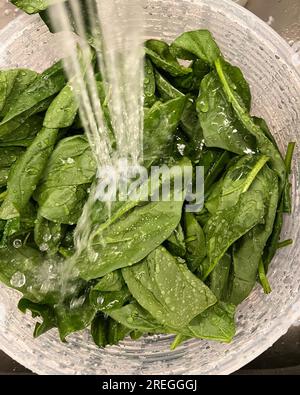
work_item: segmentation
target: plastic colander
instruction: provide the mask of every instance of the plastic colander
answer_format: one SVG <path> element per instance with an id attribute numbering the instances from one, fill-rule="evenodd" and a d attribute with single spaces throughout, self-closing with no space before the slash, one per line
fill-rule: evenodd
<path id="1" fill-rule="evenodd" d="M 60 343 L 56 329 L 35 340 L 32 336 L 34 324 L 33 319 L 18 312 L 16 305 L 20 294 L 0 285 L 0 347 L 10 356 L 33 371 L 42 374 L 228 374 L 243 366 L 271 346 L 290 326 L 300 316 L 300 257 L 299 230 L 300 220 L 299 197 L 299 151 L 294 159 L 292 180 L 293 188 L 293 214 L 285 219 L 283 237 L 294 238 L 294 246 L 279 251 L 271 265 L 269 277 L 273 292 L 269 295 L 264 295 L 261 287 L 257 286 L 248 299 L 237 309 L 237 332 L 233 343 L 225 345 L 201 340 L 190 340 L 173 352 L 169 350 L 171 336 L 158 336 L 146 337 L 138 341 L 125 340 L 119 345 L 100 350 L 93 343 L 87 330 L 70 336 L 66 344 Z M 253 98 L 253 113 L 266 119 L 283 152 L 289 141 L 297 141 L 300 147 L 300 76 L 296 68 L 299 58 L 286 43 L 268 26 L 248 11 L 227 0 L 153 0 L 144 2 L 146 14 L 146 36 L 171 40 L 184 31 L 202 28 L 209 29 L 214 35 L 227 58 L 233 63 L 241 67 L 252 88 Z M 0 67 L 30 67 L 40 72 L 61 56 L 59 41 L 62 37 L 51 35 L 39 17 L 20 16 L 0 33 Z"/>

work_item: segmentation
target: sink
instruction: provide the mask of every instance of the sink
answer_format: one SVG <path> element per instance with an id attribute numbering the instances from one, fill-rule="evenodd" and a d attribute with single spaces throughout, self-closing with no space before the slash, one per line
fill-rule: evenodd
<path id="1" fill-rule="evenodd" d="M 300 320 L 280 339 L 268 350 L 256 359 L 235 374 L 240 375 L 269 374 L 280 375 L 291 374 L 300 375 Z M 290 45 L 300 45 L 300 0 L 248 0 L 246 7 L 261 18 L 286 39 Z M 0 351 L 0 374 L 32 374 L 27 369 L 17 363 Z M 0 29 L 21 13 L 17 8 L 9 4 L 5 0 L 0 0 Z"/>

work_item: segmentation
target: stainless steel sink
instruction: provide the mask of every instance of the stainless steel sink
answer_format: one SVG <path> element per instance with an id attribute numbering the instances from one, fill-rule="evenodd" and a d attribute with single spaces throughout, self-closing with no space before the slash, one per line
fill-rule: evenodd
<path id="1" fill-rule="evenodd" d="M 284 374 L 300 374 L 300 321 L 290 329 L 287 334 L 280 339 L 268 350 L 255 360 L 234 374 L 273 374 L 277 375 Z M 300 0 L 249 0 L 246 7 L 253 12 L 270 25 L 292 45 L 296 42 L 300 42 Z M 30 372 L 0 351 L 0 374 L 30 374 Z M 6 0 L 0 0 L 0 29 L 21 13 L 13 6 L 8 4 Z"/>

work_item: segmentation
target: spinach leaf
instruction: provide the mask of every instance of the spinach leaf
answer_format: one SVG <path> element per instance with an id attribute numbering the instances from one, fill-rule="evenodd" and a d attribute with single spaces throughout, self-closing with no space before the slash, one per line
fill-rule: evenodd
<path id="1" fill-rule="evenodd" d="M 190 67 L 192 68 L 192 73 L 184 76 L 174 77 L 170 77 L 170 81 L 174 87 L 181 91 L 185 93 L 194 93 L 198 96 L 200 84 L 202 80 L 210 71 L 210 67 L 204 62 L 200 59 L 196 59 Z"/>
<path id="2" fill-rule="evenodd" d="M 125 284 L 125 283 L 120 270 L 116 270 L 116 271 L 109 273 L 100 279 L 97 283 L 93 288 L 93 290 L 99 291 L 110 292 L 121 291 Z"/>
<path id="3" fill-rule="evenodd" d="M 170 150 L 174 137 L 174 133 L 179 124 L 184 108 L 186 100 L 185 97 L 179 97 L 164 103 L 156 102 L 154 105 L 146 114 L 144 122 L 144 157 L 145 165 L 149 166 L 155 161 L 171 156 Z"/>
<path id="4" fill-rule="evenodd" d="M 168 44 L 162 41 L 152 39 L 145 42 L 145 51 L 147 55 L 156 66 L 161 69 L 173 76 L 180 76 L 188 74 L 192 72 L 191 68 L 186 68 L 180 65 L 176 58 L 171 54 L 170 49 Z"/>
<path id="5" fill-rule="evenodd" d="M 6 186 L 8 177 L 10 171 L 10 167 L 13 165 L 23 152 L 23 149 L 18 147 L 13 147 L 1 148 L 0 146 L 0 187 L 5 186 Z"/>
<path id="6" fill-rule="evenodd" d="M 6 186 L 7 181 L 9 173 L 9 168 L 8 168 L 5 167 L 0 169 L 0 187 L 2 187 Z"/>
<path id="7" fill-rule="evenodd" d="M 179 49 L 194 55 L 198 58 L 202 60 L 212 66 L 216 60 L 221 56 L 220 50 L 213 38 L 211 34 L 208 30 L 198 30 L 196 31 L 186 32 L 181 35 L 173 41 L 172 46 L 174 48 L 179 48 Z"/>
<path id="8" fill-rule="evenodd" d="M 178 262 L 164 247 L 159 247 L 148 255 L 146 259 L 142 262 L 129 268 L 122 269 L 122 273 L 125 281 L 130 291 L 139 304 L 144 308 L 158 321 L 163 325 L 175 328 L 180 328 L 185 326 L 196 316 L 211 306 L 216 303 L 216 298 L 206 285 L 190 272 L 184 264 Z"/>
<path id="9" fill-rule="evenodd" d="M 104 347 L 109 344 L 108 339 L 108 320 L 104 316 L 102 313 L 98 313 L 91 323 L 91 332 L 93 339 L 95 343 L 98 347 Z"/>
<path id="10" fill-rule="evenodd" d="M 184 132 L 188 139 L 187 145 L 188 147 L 188 157 L 195 162 L 197 162 L 202 159 L 204 148 L 204 138 L 203 133 L 198 116 L 196 111 L 196 107 L 194 99 L 192 97 L 188 97 L 188 99 L 184 108 L 181 119 L 180 126 Z"/>
<path id="11" fill-rule="evenodd" d="M 205 150 L 202 155 L 199 164 L 200 165 L 204 166 L 205 172 L 205 191 L 209 191 L 212 186 L 224 171 L 229 162 L 231 157 L 230 153 L 226 151 L 216 150 Z"/>
<path id="12" fill-rule="evenodd" d="M 210 263 L 209 267 L 203 276 L 205 280 L 214 269 L 230 246 L 237 240 L 239 239 L 256 225 L 262 222 L 264 217 L 265 211 L 264 201 L 260 191 L 254 191 L 249 191 L 241 195 L 237 204 L 229 208 L 219 211 L 209 219 L 204 229 L 207 245 L 207 253 Z"/>
<path id="13" fill-rule="evenodd" d="M 230 304 L 222 303 L 218 303 L 205 311 L 195 318 L 189 323 L 188 328 L 192 337 L 217 341 L 228 343 L 231 342 L 235 334 L 235 323 L 234 319 L 235 311 L 235 306 Z"/>
<path id="14" fill-rule="evenodd" d="M 94 308 L 90 303 L 89 298 L 83 295 L 78 298 L 74 298 L 69 301 L 65 301 L 64 303 L 59 303 L 54 306 L 57 321 L 57 325 L 59 332 L 61 340 L 65 341 L 66 337 L 72 333 L 79 331 L 85 328 L 90 325 L 96 314 L 96 310 Z"/>
<path id="15" fill-rule="evenodd" d="M 269 239 L 268 239 L 266 247 L 263 254 L 263 260 L 265 268 L 265 271 L 267 274 L 269 266 L 272 260 L 276 253 L 278 246 L 278 242 L 280 238 L 281 233 L 283 224 L 283 200 L 282 197 L 278 205 L 272 233 Z"/>
<path id="16" fill-rule="evenodd" d="M 207 193 L 207 196 L 205 204 L 205 209 L 212 215 L 216 214 L 219 208 L 220 204 L 221 195 L 223 184 L 224 179 L 222 178 L 219 180 L 214 184 L 213 184 Z"/>
<path id="17" fill-rule="evenodd" d="M 99 310 L 106 313 L 110 311 L 110 310 L 114 310 L 120 308 L 127 302 L 131 299 L 131 295 L 127 287 L 124 282 L 121 289 L 116 291 L 104 290 L 99 289 L 99 285 L 97 288 L 97 285 L 91 289 L 90 294 L 90 299 L 91 305 L 95 307 L 95 309 Z M 101 287 L 102 289 L 103 282 Z"/>
<path id="18" fill-rule="evenodd" d="M 202 261 L 206 255 L 206 246 L 204 233 L 201 227 L 195 218 L 194 214 L 186 212 L 184 215 L 184 229 L 185 233 L 186 253 L 186 258 L 187 264 L 190 270 L 194 272 L 198 269 Z"/>
<path id="19" fill-rule="evenodd" d="M 17 7 L 29 14 L 34 14 L 46 9 L 55 2 L 64 1 L 66 0 L 11 0 L 11 4 L 12 3 Z"/>
<path id="20" fill-rule="evenodd" d="M 41 113 L 47 110 L 53 99 L 53 96 L 52 96 L 38 103 L 37 105 L 26 111 L 22 114 L 11 119 L 11 120 L 7 121 L 6 122 L 4 118 L 0 124 L 0 139 L 5 141 L 6 137 L 12 133 L 10 132 L 14 132 L 17 134 L 23 130 L 23 126 L 25 123 L 25 130 L 27 129 L 27 125 L 26 121 L 31 117 L 36 114 Z M 24 145 L 26 146 L 29 145 L 27 141 Z M 28 134 L 31 135 L 31 133 Z"/>
<path id="21" fill-rule="evenodd" d="M 240 303 L 249 295 L 255 284 L 258 272 L 259 265 L 266 243 L 272 232 L 278 204 L 279 195 L 277 174 L 271 170 L 266 165 L 257 176 L 250 189 L 257 192 L 260 191 L 267 209 L 264 219 L 264 223 L 257 225 L 252 229 L 233 246 L 233 270 L 231 274 L 231 283 L 229 287 L 229 291 L 228 300 L 232 303 L 236 305 Z"/>
<path id="22" fill-rule="evenodd" d="M 43 123 L 44 127 L 51 128 L 65 128 L 70 127 L 73 123 L 77 113 L 78 109 L 78 104 L 77 100 L 74 95 L 72 86 L 68 83 L 60 92 L 52 102 L 48 109 Z"/>
<path id="23" fill-rule="evenodd" d="M 23 123 L 31 115 L 49 107 L 49 98 L 52 101 L 53 96 L 63 88 L 66 82 L 66 78 L 64 74 L 62 61 L 60 61 L 52 66 L 34 79 L 32 83 L 27 86 L 20 94 L 14 104 L 9 110 L 0 124 L 0 136 L 7 134 L 10 130 L 14 130 Z"/>
<path id="24" fill-rule="evenodd" d="M 42 299 L 40 293 L 40 282 L 35 281 L 38 274 L 38 269 L 42 264 L 43 260 L 43 256 L 36 250 L 27 246 L 22 246 L 22 242 L 20 248 L 18 243 L 16 248 L 11 244 L 6 248 L 1 250 L 0 261 L 0 280 L 9 287 L 14 288 L 23 293 L 25 297 L 34 302 L 40 302 Z"/>
<path id="25" fill-rule="evenodd" d="M 0 147 L 29 147 L 33 141 L 37 134 L 42 128 L 43 122 L 43 118 L 39 115 L 34 115 L 30 117 L 23 123 L 18 127 L 14 130 L 8 134 L 3 135 L 0 139 Z"/>
<path id="26" fill-rule="evenodd" d="M 16 79 L 18 72 L 17 70 L 1 70 L 0 73 L 0 115 L 3 116 L 2 111 L 8 97 L 13 87 L 15 79 Z"/>
<path id="27" fill-rule="evenodd" d="M 53 328 L 57 327 L 56 317 L 52 307 L 42 304 L 34 303 L 27 299 L 23 298 L 19 301 L 18 306 L 19 310 L 25 314 L 27 310 L 31 311 L 33 318 L 40 317 L 42 318 L 42 322 L 37 322 L 35 327 L 33 335 L 35 339 Z"/>
<path id="28" fill-rule="evenodd" d="M 159 96 L 163 101 L 167 101 L 173 99 L 184 96 L 184 94 L 182 93 L 173 86 L 171 84 L 168 80 L 157 71 L 155 69 L 155 78 L 156 86 Z"/>
<path id="29" fill-rule="evenodd" d="M 166 240 L 165 245 L 165 246 L 169 252 L 173 255 L 184 258 L 183 257 L 185 256 L 186 252 L 185 238 L 181 224 L 178 225 L 178 226 L 173 232 L 170 237 Z"/>
<path id="30" fill-rule="evenodd" d="M 221 59 L 222 67 L 227 76 L 230 78 L 230 82 L 233 90 L 237 92 L 241 98 L 248 112 L 250 112 L 251 108 L 251 93 L 249 85 L 244 76 L 242 72 L 238 67 L 234 66 L 227 62 L 223 59 Z M 261 124 L 267 133 L 268 126 L 264 120 L 259 120 L 256 117 L 256 121 Z"/>
<path id="31" fill-rule="evenodd" d="M 113 345 L 117 344 L 130 334 L 131 330 L 127 327 L 119 323 L 112 319 L 109 319 L 108 326 L 108 344 Z"/>
<path id="32" fill-rule="evenodd" d="M 0 209 L 0 218 L 6 220 L 12 220 L 20 216 L 20 212 L 26 207 L 41 177 L 57 138 L 58 129 L 43 128 L 38 134 L 33 142 L 23 155 L 17 160 L 10 173 L 7 185 L 7 195 Z"/>
<path id="33" fill-rule="evenodd" d="M 269 160 L 269 158 L 263 155 L 247 155 L 242 157 L 235 163 L 229 168 L 222 182 L 222 186 L 220 191 L 219 202 L 219 209 L 223 209 L 231 207 L 237 203 L 241 194 L 246 192 L 249 188 L 265 165 Z"/>
<path id="34" fill-rule="evenodd" d="M 197 109 L 204 136 L 206 147 L 212 147 L 221 148 L 240 155 L 252 153 L 256 152 L 256 142 L 254 137 L 247 130 L 237 118 L 223 91 L 222 85 L 215 71 L 213 71 L 202 80 L 200 90 L 200 94 L 197 103 Z"/>
<path id="35" fill-rule="evenodd" d="M 225 253 L 218 264 L 212 272 L 210 276 L 210 289 L 215 295 L 219 301 L 226 300 L 228 291 L 229 280 L 229 276 L 231 267 L 232 259 L 231 255 L 229 253 Z"/>
<path id="36" fill-rule="evenodd" d="M 272 169 L 276 171 L 280 180 L 280 194 L 283 189 L 286 181 L 286 169 L 280 153 L 277 148 L 266 136 L 264 132 L 255 122 L 248 112 L 247 107 L 238 91 L 234 87 L 231 77 L 226 71 L 226 67 L 224 67 L 224 63 L 220 57 L 215 62 L 216 71 L 218 75 L 223 91 L 237 118 L 246 130 L 256 139 L 257 147 L 261 153 L 269 157 Z"/>
<path id="37" fill-rule="evenodd" d="M 34 233 L 34 239 L 36 244 L 42 252 L 46 252 L 50 255 L 54 255 L 58 252 L 60 244 L 64 235 L 62 225 L 59 223 L 53 222 L 46 219 L 39 215 L 38 215 L 35 222 Z"/>
<path id="38" fill-rule="evenodd" d="M 152 64 L 150 60 L 146 58 L 145 60 L 144 71 L 145 76 L 144 79 L 144 106 L 147 107 L 152 107 L 156 100 L 155 94 L 156 88 L 154 72 Z"/>
<path id="39" fill-rule="evenodd" d="M 118 344 L 122 340 L 128 335 L 130 334 L 131 330 L 127 327 L 123 325 L 108 317 L 103 316 L 102 314 L 98 314 L 94 319 L 91 326 L 91 331 L 94 341 L 98 347 L 104 347 L 109 344 L 110 345 Z"/>
<path id="40" fill-rule="evenodd" d="M 87 190 L 95 175 L 96 171 L 96 166 L 91 149 L 87 140 L 84 136 L 79 135 L 66 138 L 60 141 L 49 160 L 41 181 L 34 195 L 39 205 L 39 214 L 50 221 L 66 224 L 75 224 L 80 217 L 82 209 L 87 197 Z"/>
<path id="41" fill-rule="evenodd" d="M 76 266 L 80 272 L 80 275 L 87 280 L 100 277 L 115 270 L 126 266 L 130 266 L 140 261 L 169 237 L 180 221 L 183 202 L 161 202 L 151 202 L 141 207 L 137 207 L 107 227 L 103 226 L 103 231 L 99 226 L 99 232 L 92 236 L 88 246 L 82 253 L 76 261 Z M 91 262 L 93 265 L 87 265 L 86 262 Z"/>
<path id="42" fill-rule="evenodd" d="M 138 303 L 134 301 L 124 306 L 119 309 L 113 310 L 108 312 L 108 315 L 116 321 L 133 330 L 137 330 L 144 333 L 163 333 L 166 331 L 164 327 L 155 318 L 150 315 L 148 311 L 141 307 Z"/>
<path id="43" fill-rule="evenodd" d="M 1 107 L 0 104 L 0 117 L 5 117 L 6 115 L 15 104 L 19 97 L 28 86 L 37 78 L 38 74 L 37 72 L 27 69 L 17 69 L 13 70 L 4 71 L 0 73 L 0 81 L 1 79 L 2 73 L 6 74 L 6 95 Z"/>

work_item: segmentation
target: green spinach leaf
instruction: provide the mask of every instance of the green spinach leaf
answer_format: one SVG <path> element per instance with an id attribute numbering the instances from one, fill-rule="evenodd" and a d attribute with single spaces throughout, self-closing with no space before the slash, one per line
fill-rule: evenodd
<path id="1" fill-rule="evenodd" d="M 124 278 L 130 291 L 139 304 L 145 309 L 158 321 L 163 325 L 174 328 L 180 328 L 185 326 L 196 316 L 211 306 L 216 303 L 216 298 L 206 285 L 190 272 L 184 264 L 178 262 L 167 250 L 162 247 L 158 247 L 142 262 L 129 268 L 122 269 L 122 273 Z"/>
<path id="2" fill-rule="evenodd" d="M 167 72 L 173 76 L 180 76 L 188 74 L 192 72 L 192 69 L 181 66 L 175 57 L 171 54 L 169 45 L 163 41 L 157 40 L 151 39 L 153 40 L 148 40 L 145 44 L 145 50 L 146 54 L 150 57 L 151 61 L 159 68 Z"/>

